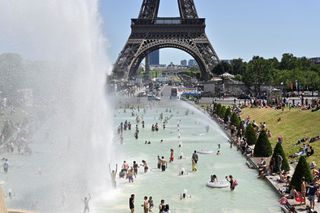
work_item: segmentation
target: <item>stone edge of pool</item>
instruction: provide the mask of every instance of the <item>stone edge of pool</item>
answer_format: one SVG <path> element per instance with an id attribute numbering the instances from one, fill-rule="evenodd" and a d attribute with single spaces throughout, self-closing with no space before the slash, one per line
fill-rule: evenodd
<path id="1" fill-rule="evenodd" d="M 35 213 L 33 212 L 23 210 L 9 209 L 8 208 L 8 213 Z"/>

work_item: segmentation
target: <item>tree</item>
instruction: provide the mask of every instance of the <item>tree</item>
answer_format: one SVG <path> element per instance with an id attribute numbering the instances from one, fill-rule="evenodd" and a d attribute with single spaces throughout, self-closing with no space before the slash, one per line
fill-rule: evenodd
<path id="1" fill-rule="evenodd" d="M 254 56 L 249 62 L 247 66 L 247 68 L 243 75 L 243 81 L 247 87 L 255 86 L 255 91 L 258 95 L 260 93 L 260 89 L 261 85 L 267 85 L 271 83 L 273 79 L 273 74 L 274 70 L 272 67 L 272 61 L 269 61 L 263 58 L 258 56 Z"/>
<path id="2" fill-rule="evenodd" d="M 270 157 L 272 154 L 272 148 L 265 130 L 262 130 L 259 135 L 257 142 L 254 149 L 254 157 Z"/>
<path id="3" fill-rule="evenodd" d="M 299 159 L 299 161 L 295 169 L 295 171 L 292 177 L 292 179 L 290 183 L 290 185 L 292 185 L 297 189 L 295 190 L 301 191 L 301 185 L 303 176 L 304 177 L 306 182 L 310 182 L 312 181 L 312 177 L 310 169 L 308 165 L 304 156 L 301 156 Z"/>
<path id="4" fill-rule="evenodd" d="M 307 88 L 312 91 L 312 96 L 314 91 L 319 89 L 320 75 L 317 73 L 313 71 L 306 71 L 305 73 L 304 71 L 306 82 Z"/>
<path id="5" fill-rule="evenodd" d="M 20 55 L 11 53 L 3 53 L 5 54 L 0 54 L 0 91 L 2 91 L 5 96 L 14 96 L 17 90 L 22 88 L 24 86 L 20 85 L 24 82 L 24 79 L 23 60 Z"/>
<path id="6" fill-rule="evenodd" d="M 224 117 L 224 122 L 227 123 L 228 122 L 230 117 L 231 117 L 231 110 L 229 106 L 226 110 Z"/>
<path id="7" fill-rule="evenodd" d="M 280 64 L 277 58 L 273 57 L 273 58 L 268 59 L 269 65 L 272 67 L 270 68 L 277 69 L 278 69 L 280 65 Z"/>
<path id="8" fill-rule="evenodd" d="M 302 70 L 306 70 L 310 69 L 312 64 L 310 60 L 308 58 L 304 57 L 299 57 L 301 58 L 297 58 L 297 62 L 295 63 L 297 63 L 297 67 Z"/>
<path id="9" fill-rule="evenodd" d="M 220 104 L 216 104 L 215 107 L 215 111 L 218 116 L 220 116 L 222 105 Z"/>
<path id="10" fill-rule="evenodd" d="M 232 68 L 230 64 L 229 63 L 225 61 L 222 61 L 220 62 L 213 68 L 212 73 L 218 75 L 220 75 L 226 72 L 230 73 L 232 72 Z"/>
<path id="11" fill-rule="evenodd" d="M 230 121 L 232 125 L 236 126 L 238 129 L 240 127 L 240 123 L 241 121 L 238 115 L 234 112 L 233 112 L 231 116 L 231 117 Z"/>
<path id="12" fill-rule="evenodd" d="M 292 70 L 296 68 L 297 66 L 297 58 L 292 54 L 286 53 L 282 55 L 282 58 L 280 62 L 279 68 L 282 70 Z"/>
<path id="13" fill-rule="evenodd" d="M 257 141 L 256 133 L 254 128 L 252 124 L 249 124 L 246 129 L 245 133 L 245 137 L 248 144 L 249 145 L 255 145 Z"/>
<path id="14" fill-rule="evenodd" d="M 12 136 L 14 132 L 14 128 L 10 122 L 6 121 L 5 121 L 2 131 L 0 133 L 0 145 L 3 145 L 1 144 L 7 142 L 8 139 Z"/>
<path id="15" fill-rule="evenodd" d="M 234 75 L 238 75 L 237 74 L 241 75 L 245 72 L 246 68 L 246 63 L 242 61 L 244 60 L 240 58 L 239 59 L 235 59 L 231 60 L 231 63 L 230 63 L 232 70 L 230 73 Z"/>
<path id="16" fill-rule="evenodd" d="M 221 107 L 221 108 L 219 117 L 223 119 L 225 115 L 226 111 L 226 107 L 224 106 Z"/>
<path id="17" fill-rule="evenodd" d="M 280 170 L 288 171 L 290 170 L 290 166 L 289 165 L 283 149 L 281 143 L 277 143 L 274 149 L 274 150 L 272 158 L 275 166 L 274 167 L 274 171 L 277 172 L 279 171 L 279 169 L 278 167 L 280 164 L 281 163 L 281 167 Z M 279 155 L 281 156 L 282 160 L 282 161 L 283 162 L 279 162 Z"/>
<path id="18" fill-rule="evenodd" d="M 242 75 L 238 74 L 236 74 L 234 78 L 234 80 L 238 81 L 242 81 Z"/>

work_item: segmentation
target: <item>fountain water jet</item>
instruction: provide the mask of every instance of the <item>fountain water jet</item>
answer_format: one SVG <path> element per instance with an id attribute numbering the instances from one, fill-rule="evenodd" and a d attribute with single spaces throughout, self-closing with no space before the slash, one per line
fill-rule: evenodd
<path id="1" fill-rule="evenodd" d="M 82 210 L 81 198 L 92 192 L 94 196 L 109 189 L 107 169 L 107 164 L 112 156 L 112 146 L 111 115 L 107 101 L 104 88 L 107 70 L 111 70 L 105 52 L 105 42 L 100 29 L 101 22 L 98 10 L 98 0 L 71 0 L 67 1 L 35 0 L 23 1 L 1 1 L 0 14 L 1 39 L 0 52 L 16 52 L 30 59 L 46 61 L 44 66 L 32 77 L 25 75 L 26 79 L 31 81 L 34 85 L 33 91 L 42 111 L 46 112 L 46 120 L 41 122 L 33 137 L 32 149 L 34 154 L 25 160 L 24 168 L 9 175 L 5 181 L 14 188 L 18 196 L 7 204 L 11 207 L 24 208 L 41 212 L 73 212 Z M 42 173 L 40 177 L 34 174 L 39 167 Z"/>

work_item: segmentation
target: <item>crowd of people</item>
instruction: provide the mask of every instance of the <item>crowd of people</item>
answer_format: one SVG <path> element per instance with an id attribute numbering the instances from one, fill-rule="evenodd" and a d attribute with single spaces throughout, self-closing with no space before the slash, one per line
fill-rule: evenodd
<path id="1" fill-rule="evenodd" d="M 145 213 L 152 212 L 154 208 L 154 202 L 152 196 L 144 196 L 143 200 L 143 204 L 141 204 L 142 209 L 143 207 L 143 212 Z M 165 200 L 162 199 L 160 202 L 159 207 L 158 206 L 159 213 L 170 213 L 170 211 L 169 204 L 165 204 Z M 135 203 L 135 194 L 131 194 L 130 198 L 129 199 L 129 208 L 131 213 L 132 213 L 136 212 Z"/>
<path id="2" fill-rule="evenodd" d="M 260 108 L 267 107 L 272 107 L 276 109 L 277 110 L 283 110 L 287 107 L 289 109 L 297 108 L 303 110 L 310 110 L 313 112 L 320 110 L 320 99 L 318 98 L 311 97 L 306 97 L 302 94 L 297 98 L 284 97 L 281 99 L 276 97 L 269 100 L 266 99 L 266 95 L 264 95 L 259 98 L 255 97 L 251 97 L 250 99 L 244 99 L 244 101 L 243 106 L 250 107 L 262 107 Z M 236 103 L 236 98 L 235 100 L 235 105 Z"/>

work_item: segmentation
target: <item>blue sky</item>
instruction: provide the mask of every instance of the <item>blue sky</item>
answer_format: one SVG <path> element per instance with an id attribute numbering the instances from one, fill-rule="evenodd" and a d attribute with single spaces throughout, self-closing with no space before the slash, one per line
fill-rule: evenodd
<path id="1" fill-rule="evenodd" d="M 283 53 L 288 52 L 300 56 L 315 57 L 320 56 L 320 0 L 315 0 L 220 0 L 195 0 L 199 17 L 205 17 L 207 26 L 206 31 L 208 36 L 220 59 L 242 58 L 246 60 L 250 60 L 254 54 L 268 58 L 274 56 L 280 58 Z M 108 41 L 108 51 L 111 61 L 115 61 L 130 34 L 130 19 L 138 16 L 142 0 L 102 0 L 100 8 L 104 23 L 103 24 L 104 32 Z M 188 59 L 192 57 L 181 51 L 173 49 L 164 49 L 161 53 L 160 61 L 167 64 L 172 61 L 178 63 L 184 58 Z M 177 1 L 175 0 L 161 0 L 159 14 L 159 16 L 179 16 Z"/>

